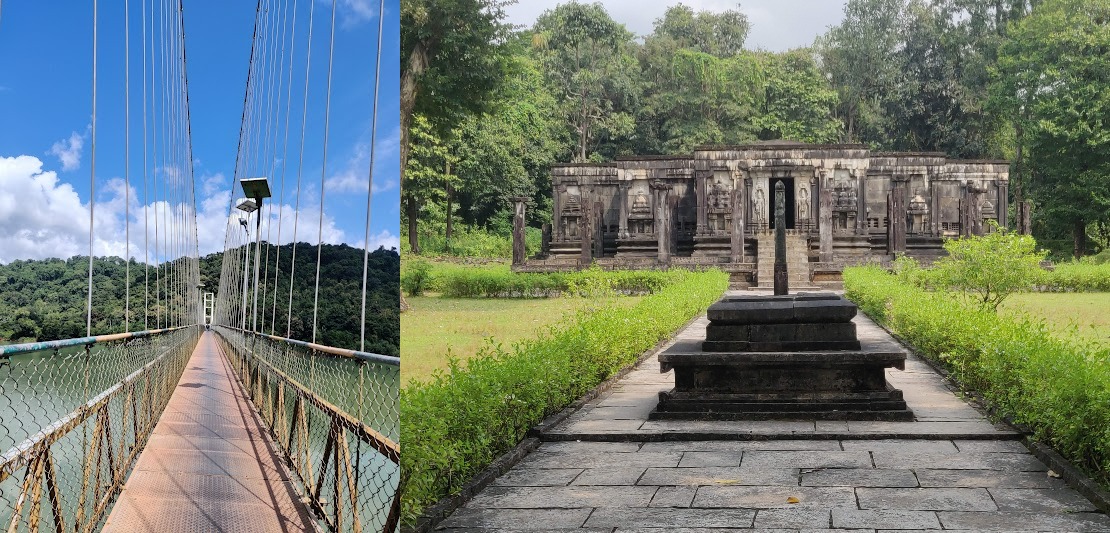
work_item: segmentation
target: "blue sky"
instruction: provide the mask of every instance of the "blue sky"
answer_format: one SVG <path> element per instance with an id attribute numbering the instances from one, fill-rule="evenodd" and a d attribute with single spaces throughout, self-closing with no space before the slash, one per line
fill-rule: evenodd
<path id="1" fill-rule="evenodd" d="M 0 20 L 0 262 L 29 258 L 64 257 L 87 253 L 91 142 L 92 2 L 67 2 L 62 10 L 55 2 L 4 2 Z M 201 254 L 222 250 L 231 192 L 257 4 L 247 1 L 184 1 L 184 17 L 196 200 Z M 329 135 L 325 178 L 324 241 L 363 245 L 379 5 L 376 0 L 338 0 Z M 129 168 L 131 188 L 131 256 L 142 259 L 142 230 L 142 0 L 130 0 L 131 32 L 131 159 L 124 158 L 124 12 L 122 2 L 98 2 L 95 255 L 124 255 L 124 173 Z M 299 242 L 315 242 L 323 158 L 324 97 L 327 71 L 330 0 L 298 0 L 297 44 L 293 58 L 292 120 L 288 153 L 271 133 L 269 148 L 246 154 L 254 161 L 239 168 L 243 175 L 269 175 L 275 203 L 280 201 L 281 174 L 288 159 L 284 208 L 269 213 L 272 228 L 262 227 L 275 241 L 278 217 L 292 217 L 304 79 L 304 48 L 309 7 L 314 7 L 312 64 L 302 178 Z M 398 0 L 386 2 L 369 245 L 397 246 L 399 212 L 398 181 L 398 105 L 399 41 Z M 292 1 L 273 3 L 268 24 L 291 24 Z M 264 115 L 273 118 L 263 130 L 283 133 L 285 110 Z M 284 96 L 272 87 L 257 94 Z M 167 172 L 149 165 L 152 176 Z M 290 242 L 288 225 L 281 240 Z"/>

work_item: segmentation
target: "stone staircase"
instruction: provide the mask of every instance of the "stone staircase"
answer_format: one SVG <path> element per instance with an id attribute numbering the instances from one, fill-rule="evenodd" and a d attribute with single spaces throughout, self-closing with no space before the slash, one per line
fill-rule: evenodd
<path id="1" fill-rule="evenodd" d="M 809 250 L 806 236 L 788 230 L 786 237 L 786 254 L 789 291 L 793 293 L 799 290 L 810 290 L 817 289 L 810 280 L 809 257 Z M 774 232 L 765 232 L 757 235 L 757 270 L 756 275 L 757 287 L 761 289 L 774 289 Z"/>

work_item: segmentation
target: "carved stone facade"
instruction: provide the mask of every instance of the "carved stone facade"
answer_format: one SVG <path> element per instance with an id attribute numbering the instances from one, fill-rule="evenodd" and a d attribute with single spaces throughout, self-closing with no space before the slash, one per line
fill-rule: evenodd
<path id="1" fill-rule="evenodd" d="M 986 232 L 985 217 L 1006 225 L 1006 203 L 1009 166 L 1007 161 L 955 161 L 937 153 L 873 153 L 864 145 L 817 145 L 783 142 L 771 142 L 746 145 L 697 147 L 691 156 L 652 156 L 620 158 L 611 163 L 556 165 L 551 169 L 554 201 L 553 226 L 550 246 L 541 253 L 540 261 L 574 257 L 593 260 L 609 258 L 688 264 L 754 263 L 756 236 L 773 228 L 774 185 L 779 180 L 785 185 L 787 230 L 806 239 L 818 262 L 855 262 L 896 252 L 925 256 L 942 254 L 942 238 Z"/>

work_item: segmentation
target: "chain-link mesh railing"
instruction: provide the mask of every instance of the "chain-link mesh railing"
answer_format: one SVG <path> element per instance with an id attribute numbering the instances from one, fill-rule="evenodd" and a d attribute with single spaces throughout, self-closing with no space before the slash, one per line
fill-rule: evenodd
<path id="1" fill-rule="evenodd" d="M 399 360 L 395 358 L 322 346 L 289 339 L 217 326 L 217 339 L 270 430 L 299 484 L 298 488 L 314 511 L 321 526 L 330 531 L 395 532 L 399 522 L 399 500 L 396 495 L 399 479 Z"/>
<path id="2" fill-rule="evenodd" d="M 198 340 L 199 326 L 17 345 L 0 346 L 0 472 L 0 531 L 38 531 L 41 526 L 56 531 L 93 531 L 100 528 L 112 499 L 117 495 L 169 399 Z"/>

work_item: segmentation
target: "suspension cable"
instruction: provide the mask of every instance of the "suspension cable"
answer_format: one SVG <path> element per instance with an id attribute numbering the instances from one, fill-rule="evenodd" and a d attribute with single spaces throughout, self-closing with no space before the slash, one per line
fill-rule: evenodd
<path id="1" fill-rule="evenodd" d="M 89 223 L 89 254 L 88 287 L 86 313 L 87 323 L 86 336 L 92 336 L 92 307 L 93 273 L 94 214 L 95 204 L 95 191 L 96 175 L 95 171 L 96 153 L 96 101 L 97 49 L 97 0 L 93 0 L 93 16 L 92 23 L 93 27 L 92 66 L 92 111 L 90 129 L 91 127 L 91 153 Z"/>
<path id="2" fill-rule="evenodd" d="M 381 64 L 381 53 L 384 13 L 384 0 L 379 0 L 379 19 L 378 36 L 375 65 L 375 75 L 374 94 L 372 103 L 373 107 L 371 126 L 370 157 L 367 190 L 366 217 L 364 237 L 364 258 L 361 303 L 360 324 L 360 351 L 365 351 L 365 335 L 366 307 L 368 276 L 368 260 L 370 251 L 369 234 L 370 236 L 371 205 L 376 142 L 378 99 L 378 93 L 380 84 Z M 360 397 L 360 418 L 361 416 L 361 395 Z"/>
<path id="3" fill-rule="evenodd" d="M 125 332 L 130 332 L 130 234 L 129 230 L 130 224 L 130 183 L 129 179 L 130 159 L 129 155 L 130 141 L 130 98 L 129 94 L 130 64 L 130 52 L 129 37 L 130 33 L 129 16 L 129 7 L 130 1 L 124 1 L 125 21 L 124 29 L 125 37 L 125 99 L 125 159 L 125 259 L 125 311 L 124 316 Z"/>
<path id="4" fill-rule="evenodd" d="M 301 195 L 300 191 L 304 154 L 305 130 L 307 122 L 307 116 L 312 45 L 314 10 L 315 2 L 310 2 L 308 44 L 306 57 L 305 84 L 300 145 L 300 153 L 298 162 L 296 203 L 294 211 L 294 225 L 292 255 L 291 264 L 286 337 L 291 337 L 291 323 L 293 283 L 295 273 L 298 229 Z"/>
<path id="5" fill-rule="evenodd" d="M 277 305 L 278 282 L 280 274 L 280 266 L 281 238 L 283 221 L 282 210 L 284 205 L 285 183 L 286 171 L 288 167 L 288 153 L 289 125 L 293 68 L 293 60 L 296 38 L 297 0 L 293 1 L 293 11 L 288 73 L 288 80 L 286 86 L 286 110 L 284 118 L 285 127 L 283 152 L 282 157 L 282 171 L 280 181 L 280 193 L 278 217 L 277 249 L 276 254 L 272 313 L 271 320 L 271 335 L 275 334 L 275 328 Z"/>
<path id="6" fill-rule="evenodd" d="M 334 55 L 334 36 L 336 8 L 337 2 L 332 1 L 330 40 L 328 79 L 326 95 L 323 147 L 323 158 L 321 172 L 321 182 L 318 233 L 318 244 L 314 295 L 313 314 L 312 342 L 315 343 L 317 338 L 317 322 L 319 298 L 319 288 L 320 268 L 322 253 L 323 236 L 322 231 L 326 177 L 328 140 L 330 112 L 332 76 Z"/>
<path id="7" fill-rule="evenodd" d="M 144 331 L 149 329 L 149 241 L 148 177 L 147 173 L 148 169 L 147 92 L 146 78 L 147 70 L 147 49 L 146 2 L 142 2 L 143 24 L 143 137 L 143 192 L 144 234 Z"/>

